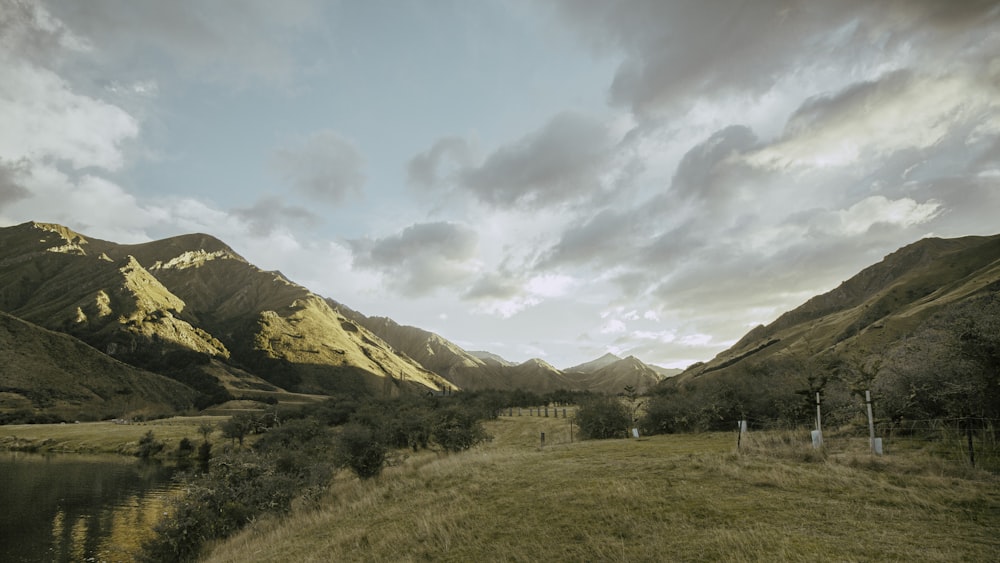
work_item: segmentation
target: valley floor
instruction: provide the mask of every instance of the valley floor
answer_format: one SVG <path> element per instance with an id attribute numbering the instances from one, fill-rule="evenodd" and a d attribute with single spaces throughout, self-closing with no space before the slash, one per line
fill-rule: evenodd
<path id="1" fill-rule="evenodd" d="M 862 447 L 818 455 L 810 449 L 806 432 L 799 445 L 752 440 L 737 454 L 734 433 L 673 435 L 638 439 L 569 443 L 569 420 L 514 416 L 502 418 L 487 425 L 495 440 L 466 453 L 450 456 L 427 452 L 411 455 L 377 479 L 363 482 L 345 472 L 338 475 L 328 496 L 315 507 L 301 507 L 286 519 L 262 519 L 241 534 L 212 548 L 205 559 L 214 562 L 287 561 L 967 561 L 1000 561 L 1000 478 L 914 451 L 872 459 Z M 540 432 L 546 432 L 546 447 L 539 447 Z"/>

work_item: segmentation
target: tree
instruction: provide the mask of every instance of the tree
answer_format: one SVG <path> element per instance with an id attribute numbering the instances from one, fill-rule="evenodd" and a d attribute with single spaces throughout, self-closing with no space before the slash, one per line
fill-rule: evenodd
<path id="1" fill-rule="evenodd" d="M 215 430 L 215 426 L 208 422 L 203 422 L 198 426 L 198 431 L 202 436 L 204 442 L 208 442 L 209 437 Z"/>
<path id="2" fill-rule="evenodd" d="M 580 406 L 575 417 L 575 421 L 580 430 L 582 437 L 586 439 L 596 439 L 619 438 L 625 437 L 631 422 L 631 417 L 625 405 L 616 397 L 602 397 L 593 398 Z"/>
<path id="3" fill-rule="evenodd" d="M 255 422 L 253 416 L 247 413 L 239 413 L 221 424 L 221 430 L 224 437 L 238 441 L 240 447 L 242 447 L 246 436 L 251 433 L 255 426 Z"/>
<path id="4" fill-rule="evenodd" d="M 638 420 L 638 415 L 637 417 L 638 410 L 644 404 L 638 400 L 639 394 L 631 384 L 624 387 L 624 396 L 628 404 L 628 413 L 632 424 L 635 424 Z"/>

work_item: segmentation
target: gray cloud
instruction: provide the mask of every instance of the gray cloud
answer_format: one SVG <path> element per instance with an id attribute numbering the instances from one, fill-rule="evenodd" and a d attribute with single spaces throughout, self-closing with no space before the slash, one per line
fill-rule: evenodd
<path id="1" fill-rule="evenodd" d="M 562 233 L 557 243 L 544 253 L 537 266 L 542 269 L 574 264 L 595 264 L 600 261 L 610 265 L 628 258 L 631 247 L 635 239 L 637 226 L 633 213 L 607 209 L 572 226 Z"/>
<path id="2" fill-rule="evenodd" d="M 765 0 L 733 4 L 697 1 L 663 2 L 656 0 L 588 1 L 562 0 L 557 2 L 562 17 L 598 50 L 622 51 L 625 56 L 608 91 L 612 103 L 629 107 L 638 115 L 651 115 L 670 107 L 685 106 L 696 96 L 709 92 L 716 94 L 765 92 L 793 66 L 809 66 L 817 61 L 840 57 L 854 65 L 863 64 L 858 53 L 874 54 L 883 62 L 893 53 L 910 53 L 916 49 L 931 57 L 947 56 L 949 51 L 964 48 L 973 34 L 987 34 L 1000 15 L 990 0 L 944 3 L 934 0 L 911 2 L 868 2 L 857 0 L 834 2 L 801 2 L 794 0 Z"/>
<path id="3" fill-rule="evenodd" d="M 0 44 L 5 49 L 21 59 L 40 66 L 50 66 L 59 60 L 68 44 L 79 41 L 63 24 L 50 17 L 44 7 L 34 3 L 16 0 L 0 0 Z"/>
<path id="4" fill-rule="evenodd" d="M 491 153 L 480 166 L 467 168 L 460 174 L 460 182 L 484 202 L 503 207 L 519 205 L 545 205 L 582 199 L 599 191 L 601 187 L 599 176 L 613 160 L 615 143 L 605 125 L 589 117 L 575 113 L 562 113 L 553 118 L 536 132 Z"/>
<path id="5" fill-rule="evenodd" d="M 463 299 L 475 301 L 480 300 L 508 300 L 516 297 L 522 295 L 522 285 L 520 281 L 513 277 L 508 273 L 489 273 L 478 278 L 472 286 L 462 295 Z"/>
<path id="6" fill-rule="evenodd" d="M 0 209 L 30 196 L 29 190 L 22 186 L 19 177 L 28 172 L 29 166 L 28 161 L 6 162 L 0 157 Z"/>
<path id="7" fill-rule="evenodd" d="M 390 287 L 406 296 L 418 296 L 428 294 L 439 288 L 463 285 L 474 270 L 473 260 L 478 249 L 478 234 L 473 230 L 463 225 L 446 222 L 413 224 L 397 234 L 379 239 L 356 239 L 348 241 L 355 266 L 382 273 Z"/>
<path id="8" fill-rule="evenodd" d="M 317 198 L 321 201 L 334 204 L 340 203 L 352 195 L 359 195 L 365 182 L 364 168 L 365 164 L 364 158 L 354 143 L 330 131 L 321 131 L 315 133 L 298 146 L 275 151 L 274 164 L 277 169 L 292 186 L 303 195 Z"/>
<path id="9" fill-rule="evenodd" d="M 313 227 L 319 225 L 321 220 L 319 216 L 302 207 L 293 205 L 286 205 L 280 198 L 273 196 L 267 196 L 261 198 L 249 208 L 237 208 L 232 210 L 232 214 L 246 222 L 254 236 L 266 236 L 272 234 L 278 227 L 291 225 Z"/>
<path id="10" fill-rule="evenodd" d="M 471 150 L 467 141 L 459 137 L 446 137 L 439 140 L 428 150 L 413 157 L 408 164 L 407 170 L 408 181 L 413 185 L 425 188 L 435 188 L 443 179 L 441 169 L 449 160 L 454 168 L 453 172 L 467 168 L 472 164 Z"/>
<path id="11" fill-rule="evenodd" d="M 697 222 L 684 219 L 684 206 L 694 202 L 695 212 L 707 223 L 707 213 L 718 214 L 721 206 L 730 200 L 732 191 L 748 174 L 746 166 L 729 158 L 740 155 L 757 144 L 757 139 L 751 130 L 743 126 L 730 126 L 719 131 L 690 149 L 680 160 L 669 189 L 634 207 L 619 205 L 614 209 L 607 209 L 573 224 L 562 233 L 558 241 L 543 254 L 535 267 L 541 269 L 573 264 L 594 267 L 608 267 L 636 261 L 665 267 L 676 258 L 709 242 L 696 236 L 700 231 Z"/>
<path id="12" fill-rule="evenodd" d="M 671 196 L 682 199 L 692 197 L 702 200 L 713 200 L 717 198 L 725 198 L 727 186 L 731 185 L 733 164 L 726 162 L 730 157 L 744 153 L 753 147 L 757 142 L 757 137 L 748 127 L 737 125 L 732 125 L 714 133 L 706 140 L 691 148 L 682 158 L 672 179 Z"/>

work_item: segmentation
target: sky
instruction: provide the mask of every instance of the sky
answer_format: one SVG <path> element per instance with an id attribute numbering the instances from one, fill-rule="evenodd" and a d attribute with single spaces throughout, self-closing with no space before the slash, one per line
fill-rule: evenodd
<path id="1" fill-rule="evenodd" d="M 433 331 L 469 350 L 487 350 L 517 362 L 537 357 L 563 369 L 609 352 L 672 368 L 710 359 L 752 329 L 830 289 L 897 249 L 921 238 L 1000 234 L 1000 5 L 990 1 L 755 0 L 751 1 L 567 0 L 411 0 L 321 1 L 0 0 L 0 226 L 36 221 L 61 223 L 92 237 L 130 244 L 198 231 L 216 236 L 253 263 L 364 313 Z"/>

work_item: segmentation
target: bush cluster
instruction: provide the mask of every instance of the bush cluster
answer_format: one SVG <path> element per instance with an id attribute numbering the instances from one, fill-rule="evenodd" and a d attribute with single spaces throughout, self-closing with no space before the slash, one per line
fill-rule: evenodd
<path id="1" fill-rule="evenodd" d="M 325 488 L 336 468 L 346 468 L 362 479 L 377 477 L 389 461 L 393 449 L 407 448 L 416 449 L 437 447 L 450 453 L 467 449 L 487 438 L 482 422 L 487 410 L 479 396 L 457 394 L 447 397 L 406 397 L 362 400 L 340 397 L 307 407 L 235 415 L 221 425 L 222 435 L 240 445 L 212 458 L 211 445 L 207 440 L 212 428 L 200 429 L 206 439 L 198 449 L 198 457 L 207 470 L 186 474 L 184 495 L 167 518 L 157 526 L 157 536 L 144 547 L 144 559 L 151 561 L 187 561 L 196 559 L 204 542 L 228 536 L 262 514 L 288 512 L 294 499 L 315 500 Z M 257 435 L 251 447 L 244 447 L 246 437 Z M 183 449 L 189 456 L 194 446 L 187 444 Z"/>

